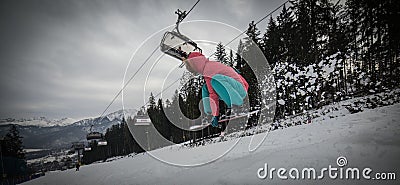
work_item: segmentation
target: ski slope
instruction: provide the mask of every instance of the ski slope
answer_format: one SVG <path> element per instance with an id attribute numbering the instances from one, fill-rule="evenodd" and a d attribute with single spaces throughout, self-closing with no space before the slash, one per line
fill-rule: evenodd
<path id="1" fill-rule="evenodd" d="M 400 103 L 388 106 L 366 110 L 359 113 L 331 118 L 327 116 L 322 119 L 315 120 L 310 124 L 296 126 L 269 132 L 265 139 L 255 151 L 249 152 L 249 146 L 252 136 L 233 139 L 226 141 L 192 148 L 177 146 L 166 147 L 149 153 L 128 156 L 108 162 L 95 164 L 81 167 L 80 171 L 70 170 L 59 172 L 51 172 L 40 178 L 24 183 L 28 184 L 93 184 L 97 185 L 116 184 L 323 184 L 400 184 L 400 125 L 399 121 Z M 330 165 L 337 167 L 336 159 L 340 156 L 346 157 L 348 162 L 346 167 L 371 168 L 374 172 L 395 172 L 397 180 L 351 180 L 341 179 L 331 180 L 327 174 L 324 179 L 300 179 L 295 180 L 291 179 L 284 180 L 277 178 L 276 172 L 272 178 L 259 179 L 256 172 L 267 163 L 270 168 L 296 168 L 300 169 L 312 167 L 318 170 Z M 155 155 L 170 162 L 188 165 L 206 163 L 196 167 L 183 167 L 171 165 L 154 158 L 150 155 Z M 250 148 L 255 149 L 256 144 L 264 137 L 266 133 L 254 135 L 253 142 Z M 224 152 L 232 148 L 227 154 L 210 163 L 206 162 Z"/>

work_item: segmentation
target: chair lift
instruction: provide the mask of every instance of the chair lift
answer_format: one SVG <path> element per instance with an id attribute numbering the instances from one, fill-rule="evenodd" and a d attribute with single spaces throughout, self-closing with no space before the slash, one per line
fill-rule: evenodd
<path id="1" fill-rule="evenodd" d="M 97 142 L 98 140 L 97 145 L 101 146 L 105 146 L 107 145 L 107 141 L 105 139 L 103 134 L 99 132 L 96 132 L 92 131 L 93 124 L 92 126 L 91 124 L 90 131 L 87 135 L 86 139 L 89 141 L 92 140 L 96 140 Z M 89 148 L 88 149 L 89 151 Z"/>
<path id="2" fill-rule="evenodd" d="M 103 134 L 102 134 L 99 132 L 93 132 L 92 129 L 93 125 L 91 125 L 90 130 L 90 131 L 87 135 L 86 139 L 89 140 L 94 140 L 101 139 L 103 138 Z"/>
<path id="3" fill-rule="evenodd" d="M 142 127 L 140 130 L 140 132 L 142 132 L 146 134 L 146 139 L 147 143 L 145 148 L 144 144 L 142 147 L 143 149 L 147 149 L 149 151 L 151 148 L 149 137 L 149 133 L 151 137 L 151 132 L 149 132 L 149 129 L 152 124 L 151 120 L 148 114 L 144 111 L 140 111 L 134 116 L 133 121 L 133 125 L 136 126 Z"/>
<path id="4" fill-rule="evenodd" d="M 188 13 L 185 11 L 178 10 L 174 13 L 178 15 L 178 18 L 175 27 L 172 31 L 167 31 L 164 35 L 162 39 L 160 44 L 160 48 L 162 52 L 175 58 L 182 61 L 182 58 L 187 58 L 187 56 L 191 53 L 189 52 L 197 51 L 201 53 L 202 51 L 194 41 L 180 33 L 179 29 L 179 25 L 183 20 L 197 4 L 200 1 L 198 0 Z"/>
<path id="5" fill-rule="evenodd" d="M 152 124 L 151 121 L 150 117 L 146 114 L 142 113 L 144 114 L 142 114 L 138 112 L 136 116 L 134 116 L 134 125 L 139 126 L 148 126 Z"/>

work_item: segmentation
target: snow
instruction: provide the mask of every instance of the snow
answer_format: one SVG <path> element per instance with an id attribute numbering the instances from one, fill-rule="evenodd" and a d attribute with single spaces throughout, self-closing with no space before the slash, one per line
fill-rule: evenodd
<path id="1" fill-rule="evenodd" d="M 27 161 L 28 165 L 29 164 L 40 162 L 46 163 L 49 162 L 57 161 L 58 158 L 54 156 L 44 156 L 46 157 L 39 158 L 28 160 Z"/>
<path id="2" fill-rule="evenodd" d="M 29 164 L 38 163 L 47 163 L 56 161 L 59 162 L 64 158 L 67 157 L 71 158 L 75 158 L 77 157 L 77 153 L 69 154 L 67 154 L 67 150 L 64 151 L 56 152 L 49 155 L 44 156 L 39 158 L 31 159 L 27 160 L 28 165 Z M 46 150 L 45 148 L 44 150 Z M 43 151 L 42 149 L 41 151 Z"/>
<path id="3" fill-rule="evenodd" d="M 281 105 L 285 105 L 285 101 L 281 99 L 277 101 L 279 102 L 278 103 Z"/>
<path id="4" fill-rule="evenodd" d="M 322 77 L 326 79 L 328 79 L 331 73 L 335 70 L 336 60 L 330 60 L 330 61 L 329 65 L 324 65 L 319 67 L 321 67 L 323 72 L 322 73 Z"/>
<path id="5" fill-rule="evenodd" d="M 24 149 L 23 151 L 26 153 L 37 152 L 47 150 L 45 149 Z"/>
<path id="6" fill-rule="evenodd" d="M 298 89 L 298 92 L 302 95 L 300 96 L 305 96 L 306 94 L 306 92 L 301 89 Z"/>
<path id="7" fill-rule="evenodd" d="M 321 116 L 312 120 L 310 124 L 301 125 L 262 133 L 246 137 L 232 139 L 225 141 L 192 148 L 178 145 L 167 147 L 143 154 L 131 155 L 105 163 L 99 163 L 81 167 L 79 173 L 73 169 L 62 172 L 51 172 L 40 178 L 30 181 L 24 184 L 94 184 L 98 185 L 107 184 L 368 184 L 399 184 L 397 180 L 380 181 L 354 180 L 330 180 L 327 176 L 321 180 L 281 180 L 276 177 L 272 179 L 257 179 L 257 170 L 263 167 L 265 163 L 274 168 L 300 168 L 312 167 L 318 169 L 331 165 L 337 168 L 336 159 L 340 156 L 346 156 L 349 167 L 372 168 L 374 172 L 396 172 L 398 179 L 400 162 L 400 124 L 398 124 L 398 114 L 400 110 L 400 103 L 389 106 L 366 110 L 362 112 L 351 114 L 344 108 L 331 112 L 325 110 L 319 110 L 315 113 Z M 155 156 L 176 164 L 197 164 L 208 163 L 195 167 L 172 165 L 158 160 L 150 155 Z M 322 111 L 329 113 L 323 115 Z"/>

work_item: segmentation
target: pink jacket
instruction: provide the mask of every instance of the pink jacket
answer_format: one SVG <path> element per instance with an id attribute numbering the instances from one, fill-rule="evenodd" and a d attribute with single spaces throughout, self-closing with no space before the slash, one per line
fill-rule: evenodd
<path id="1" fill-rule="evenodd" d="M 232 78 L 241 83 L 247 92 L 249 86 L 245 79 L 232 68 L 221 63 L 216 61 L 211 61 L 207 59 L 204 55 L 198 52 L 193 52 L 189 54 L 187 62 L 189 62 L 190 65 L 195 71 L 203 76 L 206 82 L 207 87 L 209 92 L 210 101 L 210 105 L 212 112 L 212 116 L 219 116 L 219 99 L 218 95 L 214 90 L 211 84 L 211 80 L 214 75 L 219 74 L 227 76 Z"/>

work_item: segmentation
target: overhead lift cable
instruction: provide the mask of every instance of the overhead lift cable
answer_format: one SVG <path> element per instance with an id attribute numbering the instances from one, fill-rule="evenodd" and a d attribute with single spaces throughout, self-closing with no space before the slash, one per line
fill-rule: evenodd
<path id="1" fill-rule="evenodd" d="M 129 79 L 118 92 L 102 113 L 100 117 L 102 119 L 105 113 L 114 102 L 117 98 L 127 86 L 133 79 L 139 71 L 149 60 L 160 47 L 161 46 L 157 46 L 149 56 Z M 183 20 L 193 9 L 198 3 L 201 0 L 198 0 L 186 14 L 186 11 L 183 12 L 178 9 L 175 13 L 178 15 L 178 19 L 176 23 L 177 24 L 176 28 L 179 33 L 178 25 L 183 21 Z M 256 22 L 253 25 L 255 26 L 266 19 L 268 17 L 285 5 L 285 4 L 289 2 L 291 0 L 287 0 L 275 9 L 266 15 L 261 18 Z M 153 97 L 157 97 L 160 95 L 165 91 L 171 87 L 180 80 L 178 79 L 170 84 L 164 89 Z M 231 40 L 226 44 L 223 47 L 227 46 L 233 42 L 241 36 L 247 32 L 247 29 L 243 31 L 238 35 Z M 207 58 L 209 58 L 216 54 L 216 52 L 214 52 Z M 141 108 L 149 103 L 149 101 L 142 105 Z"/>

